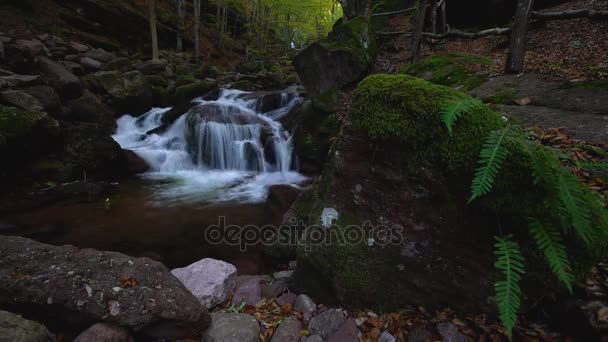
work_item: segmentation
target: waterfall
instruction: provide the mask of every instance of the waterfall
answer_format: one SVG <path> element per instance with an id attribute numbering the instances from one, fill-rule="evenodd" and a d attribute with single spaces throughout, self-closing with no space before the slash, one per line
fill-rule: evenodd
<path id="1" fill-rule="evenodd" d="M 132 150 L 150 165 L 150 171 L 142 176 L 148 179 L 159 181 L 156 185 L 157 200 L 163 205 L 186 200 L 213 202 L 233 201 L 248 202 L 257 202 L 265 200 L 269 186 L 279 184 L 296 185 L 306 179 L 294 167 L 292 135 L 276 120 L 288 113 L 299 100 L 296 95 L 287 93 L 264 95 L 224 89 L 217 100 L 209 101 L 200 98 L 193 100 L 193 107 L 168 127 L 163 127 L 162 116 L 172 108 L 154 108 L 138 118 L 126 114 L 117 120 L 117 129 L 113 137 L 123 148 Z"/>

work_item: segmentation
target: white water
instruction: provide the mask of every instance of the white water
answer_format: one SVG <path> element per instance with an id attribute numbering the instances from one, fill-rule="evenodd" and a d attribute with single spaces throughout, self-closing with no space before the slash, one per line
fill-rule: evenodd
<path id="1" fill-rule="evenodd" d="M 213 106 L 219 108 L 216 123 L 194 115 L 189 121 L 185 112 L 163 133 L 146 133 L 162 125 L 162 116 L 171 108 L 154 108 L 138 118 L 126 115 L 118 119 L 116 133 L 112 136 L 123 148 L 132 150 L 150 165 L 150 171 L 142 175 L 153 182 L 154 193 L 153 203 L 164 206 L 188 202 L 206 203 L 239 202 L 253 203 L 266 201 L 269 186 L 280 184 L 297 185 L 307 179 L 294 169 L 292 136 L 276 120 L 287 113 L 297 101 L 282 93 L 281 108 L 267 113 L 258 113 L 259 104 L 257 99 L 243 99 L 238 97 L 244 92 L 224 89 L 218 101 L 193 100 L 193 104 Z M 248 122 L 240 122 L 243 118 Z"/>

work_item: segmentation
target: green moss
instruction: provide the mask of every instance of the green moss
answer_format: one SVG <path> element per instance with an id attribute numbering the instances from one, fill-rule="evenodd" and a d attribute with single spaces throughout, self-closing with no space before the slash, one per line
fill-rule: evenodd
<path id="1" fill-rule="evenodd" d="M 484 100 L 486 102 L 494 104 L 512 104 L 516 98 L 516 93 L 514 92 L 502 92 L 494 95 Z"/>
<path id="2" fill-rule="evenodd" d="M 366 68 L 372 61 L 377 51 L 377 47 L 375 37 L 368 20 L 363 17 L 356 17 L 341 25 L 336 26 L 332 32 L 324 39 L 321 40 L 317 43 L 329 51 L 343 51 L 351 53 L 357 60 L 353 62 L 358 64 L 359 68 L 353 69 L 360 71 L 361 67 Z"/>
<path id="3" fill-rule="evenodd" d="M 341 93 L 337 88 L 333 88 L 323 93 L 322 93 L 313 99 L 313 106 L 318 109 L 325 112 L 329 113 L 333 113 L 337 112 L 340 108 L 341 103 L 340 102 Z"/>
<path id="4" fill-rule="evenodd" d="M 0 105 L 0 135 L 4 136 L 8 141 L 14 138 L 21 138 L 29 135 L 37 124 L 38 124 L 43 120 L 47 118 L 47 114 L 39 112 L 30 112 L 17 108 Z"/>
<path id="5" fill-rule="evenodd" d="M 148 75 L 142 77 L 144 83 L 154 87 L 160 87 L 165 88 L 168 86 L 168 82 L 163 76 L 159 75 Z"/>
<path id="6" fill-rule="evenodd" d="M 447 130 L 441 119 L 442 104 L 453 99 L 466 99 L 467 95 L 447 87 L 437 85 L 406 75 L 389 75 L 379 74 L 370 76 L 360 83 L 354 95 L 351 113 L 353 125 L 368 134 L 372 139 L 382 141 L 396 141 L 403 145 L 403 151 L 409 155 L 410 169 L 414 170 L 422 166 L 433 164 L 452 171 L 471 170 L 475 165 L 479 152 L 488 132 L 504 126 L 501 116 L 486 107 L 481 107 L 459 119 L 453 134 L 449 135 Z"/>
<path id="7" fill-rule="evenodd" d="M 183 104 L 192 99 L 197 97 L 202 96 L 213 90 L 217 88 L 217 83 L 214 81 L 210 81 L 205 80 L 201 81 L 197 81 L 197 82 L 177 87 L 174 96 L 174 101 L 180 104 Z"/>
<path id="8" fill-rule="evenodd" d="M 479 87 L 488 80 L 488 76 L 480 72 L 473 69 L 472 66 L 488 66 L 493 64 L 493 61 L 485 57 L 478 56 L 461 53 L 451 53 L 447 54 L 434 56 L 425 59 L 420 62 L 410 65 L 404 67 L 400 72 L 428 80 L 433 83 L 460 89 L 465 91 L 469 91 Z"/>

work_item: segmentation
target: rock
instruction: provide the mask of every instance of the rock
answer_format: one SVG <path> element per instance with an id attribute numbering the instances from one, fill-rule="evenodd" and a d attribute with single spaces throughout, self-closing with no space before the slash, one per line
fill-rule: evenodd
<path id="1" fill-rule="evenodd" d="M 9 75 L 0 75 L 0 89 L 4 87 L 6 88 L 21 87 L 25 87 L 38 85 L 42 83 L 42 79 L 38 76 L 34 75 L 21 75 L 11 74 Z"/>
<path id="2" fill-rule="evenodd" d="M 45 34 L 41 34 L 37 36 L 40 41 L 44 42 L 50 38 L 50 35 L 47 33 L 43 33 Z"/>
<path id="3" fill-rule="evenodd" d="M 300 79 L 313 98 L 332 89 L 338 89 L 363 77 L 366 70 L 376 54 L 376 44 L 374 34 L 368 21 L 361 16 L 350 20 L 344 24 L 336 26 L 326 38 L 312 44 L 298 54 L 293 61 L 294 67 Z"/>
<path id="4" fill-rule="evenodd" d="M 420 328 L 412 328 L 414 329 L 410 330 L 407 336 L 407 342 L 425 342 L 431 340 L 432 340 L 432 334 L 428 331 L 424 329 Z M 387 342 L 389 341 L 391 340 L 387 340 Z"/>
<path id="5" fill-rule="evenodd" d="M 275 280 L 268 283 L 270 284 L 262 284 L 262 296 L 265 298 L 275 298 L 279 296 L 286 291 L 287 291 L 288 287 L 287 279 L 277 279 Z"/>
<path id="6" fill-rule="evenodd" d="M 297 298 L 297 295 L 293 293 L 289 292 L 288 293 L 284 293 L 277 298 L 277 303 L 281 306 L 288 304 L 292 306 L 293 306 Z"/>
<path id="7" fill-rule="evenodd" d="M 80 58 L 80 63 L 86 72 L 95 72 L 101 69 L 102 63 L 96 60 L 89 57 L 85 57 L 81 59 Z"/>
<path id="8" fill-rule="evenodd" d="M 216 80 L 211 79 L 206 79 L 201 81 L 197 81 L 193 83 L 177 87 L 174 95 L 172 100 L 179 105 L 188 105 L 190 100 L 207 94 L 217 88 L 218 85 Z"/>
<path id="9" fill-rule="evenodd" d="M 300 294 L 297 298 L 294 305 L 294 310 L 300 311 L 304 313 L 312 313 L 316 311 L 317 307 L 317 306 L 314 302 L 309 296 L 305 294 Z"/>
<path id="10" fill-rule="evenodd" d="M 126 159 L 126 164 L 127 170 L 129 174 L 137 174 L 144 173 L 148 171 L 150 167 L 141 157 L 131 150 L 127 150 L 123 149 L 123 154 L 125 161 Z"/>
<path id="11" fill-rule="evenodd" d="M 50 333 L 46 327 L 39 323 L 25 319 L 18 315 L 5 311 L 0 311 L 0 341 L 7 342 L 15 342 L 19 341 L 28 342 L 52 342 L 56 341 L 55 337 Z"/>
<path id="12" fill-rule="evenodd" d="M 148 111 L 154 102 L 152 87 L 144 81 L 143 76 L 139 71 L 135 71 L 124 73 L 117 71 L 102 71 L 88 75 L 85 78 L 90 84 L 94 88 L 109 95 L 111 104 L 117 111 L 122 112 L 131 113 L 135 115 Z"/>
<path id="13" fill-rule="evenodd" d="M 271 276 L 267 275 L 241 275 L 237 277 L 237 287 L 250 281 L 253 280 L 257 281 L 258 284 L 264 284 L 271 283 L 273 280 Z"/>
<path id="14" fill-rule="evenodd" d="M 97 323 L 86 330 L 76 337 L 75 342 L 133 342 L 133 338 L 128 330 L 124 328 L 110 324 L 104 323 Z"/>
<path id="15" fill-rule="evenodd" d="M 71 41 L 69 44 L 69 46 L 74 52 L 79 53 L 83 53 L 88 51 L 89 49 L 89 47 L 83 44 L 77 42 Z"/>
<path id="16" fill-rule="evenodd" d="M 359 332 L 356 324 L 354 319 L 349 319 L 340 326 L 340 327 L 328 340 L 328 342 L 358 342 L 359 340 L 358 336 Z"/>
<path id="17" fill-rule="evenodd" d="M 5 56 L 4 44 L 0 39 L 0 61 L 4 60 Z"/>
<path id="18" fill-rule="evenodd" d="M 40 57 L 38 63 L 39 67 L 43 76 L 58 93 L 62 99 L 74 99 L 80 97 L 82 94 L 83 89 L 82 85 L 77 77 L 63 66 L 45 57 Z"/>
<path id="19" fill-rule="evenodd" d="M 40 55 L 44 52 L 45 48 L 44 44 L 35 38 L 34 40 L 17 40 L 15 44 L 19 50 L 26 54 L 26 56 L 30 57 L 34 57 Z"/>
<path id="20" fill-rule="evenodd" d="M 38 151 L 41 152 L 46 150 L 45 146 L 51 145 L 51 139 L 57 137 L 59 133 L 59 124 L 53 119 L 43 112 L 30 112 L 17 108 L 0 105 L 0 136 L 4 136 L 5 144 L 19 146 L 19 152 L 22 153 L 26 151 L 30 153 Z"/>
<path id="21" fill-rule="evenodd" d="M 387 331 L 384 331 L 380 336 L 378 340 L 378 342 L 395 342 L 397 341 L 395 337 Z M 413 342 L 409 340 L 409 336 L 412 334 L 411 330 L 410 333 L 408 335 L 408 342 Z M 419 342 L 425 342 L 425 340 L 423 340 Z"/>
<path id="22" fill-rule="evenodd" d="M 256 305 L 260 301 L 261 297 L 261 290 L 259 281 L 256 279 L 252 279 L 248 281 L 237 286 L 236 290 L 233 295 L 232 302 L 238 305 L 245 301 L 248 305 Z"/>
<path id="23" fill-rule="evenodd" d="M 49 111 L 53 111 L 57 109 L 61 106 L 61 102 L 59 96 L 52 87 L 46 86 L 36 86 L 31 88 L 22 89 L 22 91 L 30 95 L 36 99 L 42 105 L 45 110 Z"/>
<path id="24" fill-rule="evenodd" d="M 444 342 L 469 342 L 469 338 L 464 334 L 460 333 L 458 327 L 454 324 L 450 322 L 445 323 L 439 323 L 437 326 L 437 330 L 442 337 Z"/>
<path id="25" fill-rule="evenodd" d="M 82 65 L 76 62 L 64 61 L 62 61 L 58 62 L 75 75 L 80 76 L 84 75 L 85 71 Z"/>
<path id="26" fill-rule="evenodd" d="M 42 104 L 34 97 L 24 92 L 20 91 L 12 90 L 0 92 L 0 103 L 7 105 L 12 106 L 23 109 L 27 111 L 34 112 L 40 112 L 44 111 Z"/>
<path id="27" fill-rule="evenodd" d="M 174 269 L 170 272 L 183 283 L 206 308 L 212 308 L 225 302 L 230 294 L 233 292 L 236 286 L 237 272 L 236 268 L 232 265 L 223 261 L 207 258 L 205 258 L 186 267 Z"/>
<path id="28" fill-rule="evenodd" d="M 302 339 L 301 342 L 322 342 L 324 341 L 323 337 L 317 334 L 313 335 L 311 335 L 307 337 Z"/>
<path id="29" fill-rule="evenodd" d="M 290 279 L 293 275 L 294 271 L 292 270 L 288 270 L 284 271 L 274 272 L 274 278 L 277 279 Z"/>
<path id="30" fill-rule="evenodd" d="M 112 111 L 108 108 L 93 94 L 86 90 L 80 98 L 66 102 L 66 108 L 64 112 L 64 118 L 68 120 L 88 122 L 109 124 L 107 125 L 113 125 L 114 115 Z"/>
<path id="31" fill-rule="evenodd" d="M 311 334 L 316 334 L 320 335 L 325 339 L 327 339 L 336 333 L 341 326 L 345 323 L 346 319 L 342 311 L 337 309 L 330 309 L 314 317 L 310 320 L 308 328 Z M 352 324 L 357 328 L 353 320 Z"/>
<path id="32" fill-rule="evenodd" d="M 272 337 L 270 341 L 273 342 L 297 342 L 301 337 L 302 323 L 294 316 L 290 316 L 281 323 Z"/>
<path id="33" fill-rule="evenodd" d="M 84 56 L 105 63 L 109 62 L 116 58 L 115 54 L 104 50 L 99 48 L 100 49 L 92 49 L 84 53 Z"/>
<path id="34" fill-rule="evenodd" d="M 208 103 L 191 108 L 187 114 L 187 122 L 194 124 L 194 121 L 200 121 L 246 125 L 259 124 L 257 125 L 268 126 L 267 122 L 262 119 L 257 115 L 244 111 L 237 107 L 226 107 L 213 103 Z"/>
<path id="35" fill-rule="evenodd" d="M 257 342 L 260 328 L 258 323 L 254 317 L 246 314 L 238 313 L 213 313 L 211 325 L 203 334 L 203 340 L 206 342 Z"/>
<path id="36" fill-rule="evenodd" d="M 280 217 L 284 214 L 295 201 L 297 197 L 301 191 L 297 188 L 287 185 L 272 185 L 269 190 L 269 194 L 267 202 L 267 206 L 271 212 Z"/>
<path id="37" fill-rule="evenodd" d="M 167 61 L 162 59 L 157 59 L 159 60 L 151 60 L 144 62 L 140 65 L 137 66 L 137 69 L 145 75 L 152 75 L 159 74 L 165 71 L 165 70 L 167 66 Z"/>
<path id="38" fill-rule="evenodd" d="M 0 305 L 30 306 L 33 315 L 53 312 L 67 321 L 87 324 L 102 321 L 132 329 L 153 337 L 169 339 L 179 339 L 195 335 L 209 325 L 211 317 L 204 307 L 199 304 L 194 297 L 162 264 L 146 258 L 134 258 L 115 252 L 104 252 L 91 249 L 81 249 L 71 246 L 51 246 L 21 237 L 0 237 Z M 11 276 L 18 273 L 30 275 L 22 279 Z"/>
<path id="39" fill-rule="evenodd" d="M 122 71 L 126 71 L 131 70 L 134 68 L 132 64 L 131 60 L 125 57 L 118 57 L 102 65 L 102 70 L 107 71 L 115 70 Z"/>

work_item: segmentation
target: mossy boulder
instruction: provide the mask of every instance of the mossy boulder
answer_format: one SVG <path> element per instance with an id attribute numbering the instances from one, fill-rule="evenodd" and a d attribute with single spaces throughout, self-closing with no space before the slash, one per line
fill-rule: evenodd
<path id="1" fill-rule="evenodd" d="M 143 113 L 151 108 L 154 102 L 152 91 L 153 85 L 138 71 L 133 71 L 125 73 L 117 71 L 101 71 L 85 77 L 85 82 L 94 88 L 104 93 L 108 94 L 112 106 L 119 112 L 126 112 L 134 114 L 139 114 Z"/>
<path id="2" fill-rule="evenodd" d="M 47 113 L 43 112 L 30 112 L 22 109 L 0 105 L 0 133 L 5 139 L 7 144 L 13 143 L 17 144 L 21 147 L 34 145 L 41 140 L 38 138 L 51 137 L 56 137 L 59 133 L 59 124 L 53 119 L 49 117 Z M 36 146 L 31 147 L 36 148 Z"/>
<path id="3" fill-rule="evenodd" d="M 464 53 L 448 53 L 429 57 L 417 63 L 405 66 L 400 72 L 421 78 L 433 83 L 451 87 L 464 91 L 469 91 L 474 89 L 486 82 L 489 78 L 488 72 L 483 70 L 494 64 L 492 60 L 488 58 Z"/>
<path id="4" fill-rule="evenodd" d="M 293 60 L 293 64 L 302 82 L 308 91 L 313 97 L 332 89 L 337 89 L 357 81 L 362 78 L 375 56 L 377 51 L 375 37 L 368 20 L 362 17 L 357 17 L 335 27 L 326 38 L 312 44 L 297 55 Z"/>

